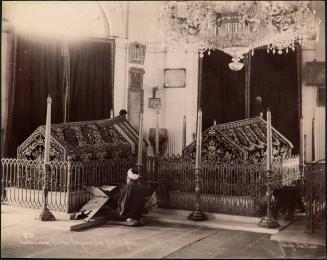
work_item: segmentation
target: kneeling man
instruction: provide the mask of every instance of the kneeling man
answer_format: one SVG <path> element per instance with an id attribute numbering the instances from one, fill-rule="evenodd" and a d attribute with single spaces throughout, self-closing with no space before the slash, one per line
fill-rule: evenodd
<path id="1" fill-rule="evenodd" d="M 118 208 L 119 214 L 129 222 L 133 222 L 140 221 L 143 213 L 145 212 L 145 193 L 143 188 L 139 180 L 139 176 L 133 169 L 129 169 L 127 173 L 126 184 L 122 191 L 120 198 L 118 202 Z"/>
<path id="2" fill-rule="evenodd" d="M 142 185 L 139 181 L 139 176 L 134 169 L 129 169 L 127 173 L 126 183 L 122 190 L 118 203 L 114 203 L 111 201 L 110 206 L 115 209 L 112 216 L 109 212 L 109 221 L 107 221 L 107 224 L 116 224 L 123 225 L 136 226 L 144 224 L 144 220 L 141 215 L 146 212 L 145 207 L 145 192 Z"/>

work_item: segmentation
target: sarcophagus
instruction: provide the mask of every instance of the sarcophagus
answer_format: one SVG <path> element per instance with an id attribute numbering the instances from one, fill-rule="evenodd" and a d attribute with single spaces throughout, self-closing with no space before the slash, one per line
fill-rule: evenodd
<path id="1" fill-rule="evenodd" d="M 68 156 L 71 156 L 72 160 L 76 161 L 100 159 L 125 158 L 136 154 L 138 141 L 138 133 L 125 118 L 124 116 L 119 116 L 114 118 L 110 119 L 64 123 L 51 125 L 50 160 L 56 160 L 60 161 L 67 160 Z M 39 127 L 17 148 L 17 158 L 35 160 L 39 159 L 43 160 L 44 153 L 45 125 Z M 145 141 L 143 146 L 146 146 Z"/>
<path id="2" fill-rule="evenodd" d="M 260 117 L 256 117 L 212 126 L 202 133 L 202 161 L 211 161 L 219 164 L 228 163 L 246 162 L 256 164 L 260 163 L 266 160 L 267 136 L 267 122 Z M 293 144 L 284 136 L 273 127 L 272 129 L 273 160 L 282 160 L 290 157 Z M 183 157 L 185 158 L 194 159 L 196 152 L 196 141 L 194 141 L 183 150 Z"/>

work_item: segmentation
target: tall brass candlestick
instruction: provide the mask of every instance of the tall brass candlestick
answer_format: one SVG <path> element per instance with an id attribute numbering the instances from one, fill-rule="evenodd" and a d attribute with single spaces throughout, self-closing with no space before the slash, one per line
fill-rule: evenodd
<path id="1" fill-rule="evenodd" d="M 304 174 L 304 160 L 305 162 L 304 155 L 304 151 L 305 151 L 304 147 L 305 143 L 304 138 L 304 129 L 303 116 L 301 116 L 300 121 L 300 149 L 299 162 L 300 180 L 303 180 Z"/>
<path id="2" fill-rule="evenodd" d="M 44 159 L 44 164 L 48 164 L 50 161 L 49 152 L 50 154 L 50 147 L 51 129 L 51 105 L 52 101 L 50 96 L 48 96 L 47 101 L 47 106 L 46 123 L 45 138 L 45 142 Z"/>
<path id="3" fill-rule="evenodd" d="M 141 174 L 142 170 L 142 162 L 143 144 L 143 113 L 140 114 L 139 127 L 139 132 L 138 147 L 138 151 L 137 166 L 136 164 L 137 168 L 138 174 Z"/>
<path id="4" fill-rule="evenodd" d="M 312 161 L 315 161 L 315 156 L 316 158 L 315 153 L 315 118 L 313 118 L 312 121 Z M 303 158 L 303 166 L 305 161 Z"/>
<path id="5" fill-rule="evenodd" d="M 195 169 L 195 206 L 193 211 L 188 217 L 188 219 L 192 220 L 197 221 L 207 220 L 207 216 L 201 211 L 200 210 L 200 205 L 201 187 L 200 182 L 201 182 L 200 178 L 200 174 L 201 166 L 200 168 L 201 162 L 201 157 L 202 127 L 202 112 L 200 109 L 198 112 L 198 118 L 197 123 L 198 123 L 197 127 L 196 140 L 196 151 L 195 166 L 194 171 Z"/>
<path id="6" fill-rule="evenodd" d="M 184 150 L 186 146 L 186 117 L 184 114 L 183 121 L 183 125 L 182 140 L 182 150 Z"/>
<path id="7" fill-rule="evenodd" d="M 197 142 L 198 147 L 196 151 L 197 153 L 197 167 L 200 167 L 201 163 L 201 159 L 202 143 L 202 112 L 203 111 L 199 110 L 198 123 L 199 121 L 198 126 L 198 130 L 197 132 L 198 136 L 197 141 L 198 139 L 198 144 Z"/>
<path id="8" fill-rule="evenodd" d="M 267 178 L 267 184 L 266 199 L 267 209 L 266 216 L 262 218 L 258 224 L 258 226 L 262 227 L 271 228 L 276 228 L 280 227 L 279 223 L 272 217 L 271 212 L 270 206 L 271 204 L 272 191 L 270 179 L 271 179 L 271 174 L 273 173 L 272 166 L 272 141 L 271 120 L 271 114 L 268 108 L 267 113 L 267 172 L 266 170 Z"/>
<path id="9" fill-rule="evenodd" d="M 271 123 L 271 114 L 268 108 L 267 113 L 267 171 L 269 171 L 271 170 L 272 156 L 272 140 Z"/>
<path id="10" fill-rule="evenodd" d="M 201 122 L 199 121 L 202 119 L 201 115 L 201 111 L 198 111 L 198 118 L 197 122 L 198 122 L 197 126 L 196 137 L 196 150 L 195 167 L 197 168 L 199 167 L 200 159 L 200 144 L 201 140 L 200 127 Z"/>
<path id="11" fill-rule="evenodd" d="M 304 131 L 303 120 L 303 116 L 301 116 L 300 121 L 300 152 L 299 161 L 299 165 L 302 166 L 304 165 Z"/>
<path id="12" fill-rule="evenodd" d="M 155 137 L 155 155 L 158 156 L 159 156 L 159 115 L 160 111 L 159 108 L 160 107 L 156 108 L 156 122 Z"/>
<path id="13" fill-rule="evenodd" d="M 302 150 L 304 150 L 303 155 L 304 160 L 303 158 L 303 164 L 305 164 L 306 153 L 307 147 L 306 149 L 307 145 L 307 141 L 306 143 L 307 137 L 306 133 L 305 135 L 304 133 L 304 146 L 303 144 L 304 149 Z"/>
<path id="14" fill-rule="evenodd" d="M 40 214 L 38 218 L 42 221 L 51 221 L 55 220 L 55 218 L 48 208 L 47 206 L 48 188 L 48 179 L 51 172 L 50 163 L 50 150 L 51 128 L 51 105 L 52 101 L 50 96 L 48 96 L 47 101 L 47 111 L 46 120 L 45 141 L 44 161 L 43 168 L 43 190 L 44 200 L 42 212 Z"/>

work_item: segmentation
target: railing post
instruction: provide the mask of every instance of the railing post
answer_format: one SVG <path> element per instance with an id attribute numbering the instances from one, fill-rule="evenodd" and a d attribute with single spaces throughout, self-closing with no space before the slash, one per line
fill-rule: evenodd
<path id="1" fill-rule="evenodd" d="M 305 193 L 306 207 L 305 209 L 306 213 L 306 219 L 305 232 L 308 233 L 312 233 L 314 232 L 313 223 L 313 200 L 312 196 L 313 188 L 313 174 L 314 170 L 313 168 L 313 164 L 309 164 L 309 165 L 307 168 L 305 179 L 306 181 L 306 189 Z"/>
<path id="2" fill-rule="evenodd" d="M 71 163 L 72 165 L 72 160 L 71 156 L 68 156 L 67 173 L 67 203 L 66 212 L 69 213 L 71 209 L 71 178 L 72 168 Z"/>
<path id="3" fill-rule="evenodd" d="M 309 204 L 310 206 L 310 232 L 313 233 L 314 233 L 314 225 L 313 220 L 314 220 L 313 203 L 313 192 L 314 184 L 313 186 L 314 178 L 313 180 L 314 169 L 312 164 L 311 168 L 310 177 L 309 176 L 310 180 L 309 190 L 310 198 Z"/>
<path id="4" fill-rule="evenodd" d="M 4 160 L 6 159 L 1 159 L 2 172 L 1 189 L 1 202 L 4 202 L 6 198 L 6 189 L 5 191 L 6 187 L 5 182 L 6 181 L 7 169 L 5 169 L 4 164 L 5 166 Z"/>
<path id="5" fill-rule="evenodd" d="M 158 181 L 159 175 L 159 158 L 154 157 L 153 159 L 154 169 L 154 178 L 156 183 L 155 186 L 155 190 L 157 193 L 157 195 L 159 191 L 158 189 L 158 185 L 159 179 Z"/>

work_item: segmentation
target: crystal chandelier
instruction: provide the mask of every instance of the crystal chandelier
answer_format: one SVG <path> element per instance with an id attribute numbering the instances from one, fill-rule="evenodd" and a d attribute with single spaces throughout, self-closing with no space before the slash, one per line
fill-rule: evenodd
<path id="1" fill-rule="evenodd" d="M 243 55 L 251 51 L 252 55 L 255 48 L 263 46 L 267 46 L 267 52 L 282 54 L 284 50 L 287 53 L 290 49 L 294 51 L 296 42 L 301 44 L 305 41 L 318 37 L 319 26 L 320 20 L 315 17 L 315 13 L 310 7 L 308 1 L 172 1 L 165 4 L 160 20 L 161 24 L 160 32 L 166 44 L 175 47 L 178 45 L 187 46 L 198 50 L 201 58 L 206 50 L 210 56 L 210 50 L 221 50 L 233 57 L 229 67 L 233 70 L 241 70 L 244 64 L 240 62 L 244 57 Z"/>

